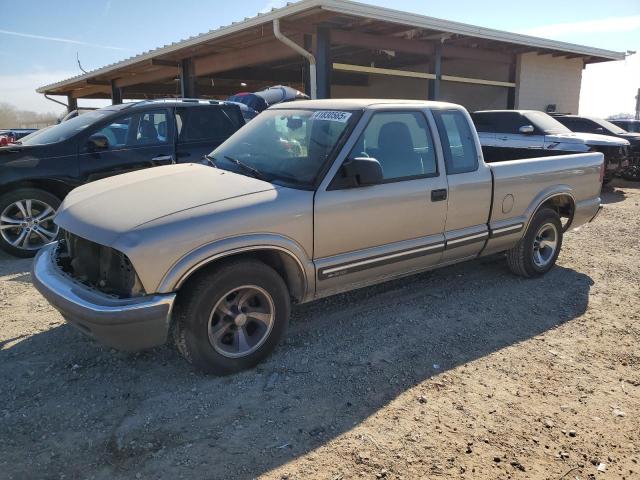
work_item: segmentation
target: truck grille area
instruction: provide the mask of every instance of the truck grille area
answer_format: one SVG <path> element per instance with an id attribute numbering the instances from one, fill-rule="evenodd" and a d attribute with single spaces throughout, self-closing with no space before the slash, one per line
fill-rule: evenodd
<path id="1" fill-rule="evenodd" d="M 79 282 L 103 293 L 119 298 L 129 298 L 145 294 L 134 268 L 127 256 L 117 250 L 95 243 L 68 232 L 64 232 L 63 238 L 59 243 L 56 259 L 59 267 L 68 275 Z"/>

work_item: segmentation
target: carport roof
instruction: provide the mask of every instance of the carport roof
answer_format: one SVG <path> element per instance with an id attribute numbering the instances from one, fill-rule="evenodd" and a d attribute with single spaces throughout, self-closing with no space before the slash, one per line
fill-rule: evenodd
<path id="1" fill-rule="evenodd" d="M 170 63 L 166 58 L 187 58 L 193 56 L 194 49 L 211 47 L 229 37 L 250 29 L 267 25 L 276 19 L 296 21 L 318 14 L 324 14 L 323 21 L 330 20 L 331 16 L 388 23 L 429 32 L 433 35 L 428 38 L 436 38 L 438 34 L 460 41 L 482 41 L 484 46 L 494 47 L 499 44 L 520 51 L 530 51 L 558 56 L 581 57 L 588 63 L 616 60 L 623 60 L 625 56 L 624 52 L 617 52 L 482 27 L 344 0 L 304 0 L 296 3 L 290 3 L 283 7 L 218 28 L 205 33 L 157 48 L 89 72 L 84 74 L 38 88 L 37 93 L 54 94 L 67 94 L 83 85 L 97 87 L 106 85 L 115 78 L 145 73 L 149 71 L 150 66 L 156 66 Z"/>

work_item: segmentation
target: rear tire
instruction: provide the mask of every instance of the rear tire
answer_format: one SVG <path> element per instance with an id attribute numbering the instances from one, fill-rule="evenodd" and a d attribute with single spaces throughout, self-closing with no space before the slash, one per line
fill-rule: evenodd
<path id="1" fill-rule="evenodd" d="M 555 264 L 561 249 L 563 234 L 561 221 L 557 212 L 549 208 L 543 208 L 535 214 L 524 236 L 516 246 L 507 251 L 507 263 L 511 271 L 517 275 L 525 277 L 533 277 L 542 275 L 549 271 Z"/>
<path id="2" fill-rule="evenodd" d="M 33 257 L 42 246 L 57 239 L 59 230 L 53 222 L 53 217 L 62 202 L 57 197 L 43 190 L 32 188 L 20 188 L 0 196 L 0 248 L 13 256 L 25 258 Z"/>
<path id="3" fill-rule="evenodd" d="M 253 367 L 270 354 L 285 334 L 290 314 L 290 297 L 285 283 L 277 272 L 262 262 L 251 260 L 235 260 L 198 275 L 183 286 L 176 307 L 175 342 L 179 351 L 198 371 L 220 375 L 225 375 Z"/>

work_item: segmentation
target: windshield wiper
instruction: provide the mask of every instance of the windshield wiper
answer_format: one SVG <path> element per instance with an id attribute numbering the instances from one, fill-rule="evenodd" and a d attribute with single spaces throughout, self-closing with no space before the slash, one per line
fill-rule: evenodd
<path id="1" fill-rule="evenodd" d="M 241 161 L 232 157 L 226 155 L 223 157 L 251 174 L 255 178 L 262 180 L 267 181 L 266 176 L 260 171 L 254 167 L 244 163 Z"/>
<path id="2" fill-rule="evenodd" d="M 215 168 L 218 168 L 216 163 L 216 159 L 212 156 L 208 154 L 205 154 L 204 156 L 203 154 L 203 158 L 209 162 L 209 164 Z"/>

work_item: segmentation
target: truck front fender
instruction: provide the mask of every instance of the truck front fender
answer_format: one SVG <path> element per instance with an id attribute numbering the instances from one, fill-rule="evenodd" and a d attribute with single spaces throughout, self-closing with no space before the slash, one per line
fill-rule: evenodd
<path id="1" fill-rule="evenodd" d="M 303 283 L 300 287 L 301 292 L 299 300 L 303 301 L 312 295 L 315 291 L 315 268 L 312 260 L 308 258 L 303 248 L 291 238 L 275 234 L 252 234 L 225 238 L 208 244 L 203 245 L 188 253 L 175 263 L 164 276 L 157 290 L 158 293 L 167 293 L 177 291 L 188 279 L 192 275 L 201 269 L 227 257 L 244 254 L 255 254 L 261 252 L 271 252 L 283 255 L 294 265 L 300 278 Z"/>

